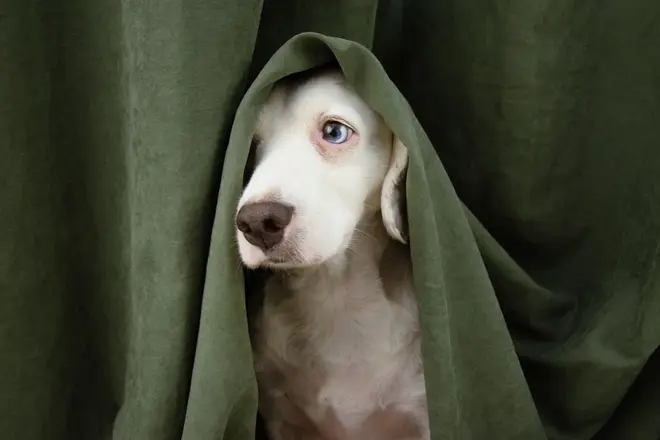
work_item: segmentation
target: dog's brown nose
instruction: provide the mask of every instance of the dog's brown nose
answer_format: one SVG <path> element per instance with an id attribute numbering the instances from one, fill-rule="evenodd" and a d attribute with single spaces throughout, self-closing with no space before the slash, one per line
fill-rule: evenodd
<path id="1" fill-rule="evenodd" d="M 247 241 L 263 250 L 267 250 L 280 243 L 283 237 L 285 228 L 290 223 L 293 212 L 293 207 L 276 202 L 261 202 L 244 205 L 239 211 L 236 217 L 236 226 L 244 235 Z"/>

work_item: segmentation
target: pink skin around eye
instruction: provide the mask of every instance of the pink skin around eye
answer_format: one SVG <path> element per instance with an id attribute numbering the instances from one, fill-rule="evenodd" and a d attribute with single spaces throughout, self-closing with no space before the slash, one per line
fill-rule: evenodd
<path id="1" fill-rule="evenodd" d="M 356 132 L 349 128 L 349 137 L 345 142 L 341 143 L 333 143 L 328 141 L 323 138 L 323 127 L 312 129 L 311 138 L 312 142 L 320 148 L 324 150 L 341 150 L 350 148 L 356 145 L 359 139 L 359 137 Z"/>

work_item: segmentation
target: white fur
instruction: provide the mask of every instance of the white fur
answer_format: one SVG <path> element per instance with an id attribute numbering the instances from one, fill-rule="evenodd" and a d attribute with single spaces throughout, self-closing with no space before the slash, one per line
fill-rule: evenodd
<path id="1" fill-rule="evenodd" d="M 406 438 L 429 439 L 429 432 L 417 313 L 407 248 L 393 240 L 405 242 L 395 184 L 405 171 L 407 151 L 380 118 L 345 82 L 338 72 L 322 74 L 297 85 L 276 87 L 261 112 L 257 127 L 256 168 L 237 205 L 273 199 L 293 206 L 294 214 L 281 243 L 267 253 L 249 243 L 237 229 L 239 255 L 246 266 L 275 269 L 266 286 L 263 308 L 256 320 L 255 360 L 260 392 L 260 410 L 273 440 L 313 439 L 318 440 L 378 440 L 403 438 L 383 427 L 389 416 L 371 424 L 364 421 L 386 408 L 410 418 L 417 428 L 414 434 L 405 434 Z M 343 121 L 356 130 L 351 147 L 319 145 L 316 136 L 325 118 Z"/>

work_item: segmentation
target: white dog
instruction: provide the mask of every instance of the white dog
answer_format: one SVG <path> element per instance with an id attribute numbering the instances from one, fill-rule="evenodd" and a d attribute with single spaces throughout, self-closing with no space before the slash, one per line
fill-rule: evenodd
<path id="1" fill-rule="evenodd" d="M 260 113 L 255 138 L 256 167 L 239 201 L 236 217 L 238 247 L 241 259 L 248 268 L 272 268 L 273 275 L 266 282 L 263 305 L 255 321 L 255 366 L 260 392 L 260 410 L 272 440 L 347 440 L 430 439 L 418 320 L 405 230 L 404 179 L 407 163 L 407 151 L 382 120 L 346 83 L 338 70 L 325 70 L 277 84 Z"/>

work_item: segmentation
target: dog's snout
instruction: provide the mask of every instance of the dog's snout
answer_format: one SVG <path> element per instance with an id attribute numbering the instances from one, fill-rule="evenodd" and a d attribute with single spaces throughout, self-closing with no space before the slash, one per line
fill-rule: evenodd
<path id="1" fill-rule="evenodd" d="M 248 242 L 264 250 L 271 248 L 281 242 L 284 235 L 284 230 L 291 220 L 293 212 L 293 207 L 277 202 L 260 202 L 245 205 L 240 209 L 236 217 L 236 225 L 239 231 L 241 231 Z"/>

